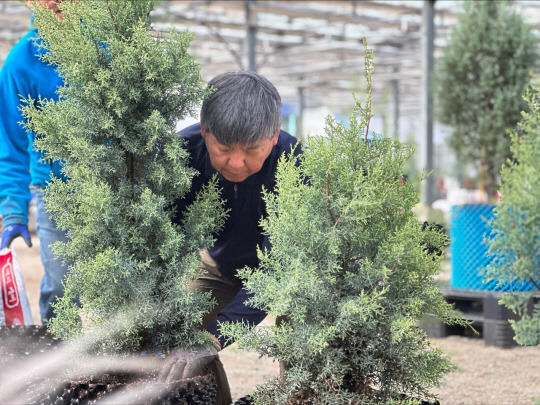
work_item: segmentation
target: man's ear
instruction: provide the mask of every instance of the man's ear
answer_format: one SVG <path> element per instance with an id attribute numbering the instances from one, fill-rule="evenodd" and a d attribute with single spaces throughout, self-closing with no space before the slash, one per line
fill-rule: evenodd
<path id="1" fill-rule="evenodd" d="M 277 144 L 279 136 L 280 130 L 279 128 L 274 135 L 272 139 L 272 146 L 275 146 Z"/>
<path id="2" fill-rule="evenodd" d="M 200 125 L 201 129 L 201 134 L 203 138 L 206 138 L 206 134 L 204 126 L 201 121 Z"/>

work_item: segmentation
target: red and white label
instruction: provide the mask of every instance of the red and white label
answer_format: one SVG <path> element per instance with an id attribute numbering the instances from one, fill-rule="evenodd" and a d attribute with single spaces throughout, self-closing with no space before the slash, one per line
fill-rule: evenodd
<path id="1" fill-rule="evenodd" d="M 13 325 L 19 325 L 23 324 L 24 317 L 16 278 L 13 266 L 13 260 L 12 253 L 10 252 L 0 256 L 0 281 L 2 289 L 2 301 L 6 326 Z"/>

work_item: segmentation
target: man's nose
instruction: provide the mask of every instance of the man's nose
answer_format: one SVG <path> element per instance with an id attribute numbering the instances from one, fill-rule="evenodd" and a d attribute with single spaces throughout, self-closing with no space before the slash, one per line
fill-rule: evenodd
<path id="1" fill-rule="evenodd" d="M 239 153 L 234 153 L 236 154 L 232 154 L 229 158 L 229 162 L 228 163 L 230 167 L 234 169 L 238 169 L 243 168 L 245 164 L 243 155 Z"/>

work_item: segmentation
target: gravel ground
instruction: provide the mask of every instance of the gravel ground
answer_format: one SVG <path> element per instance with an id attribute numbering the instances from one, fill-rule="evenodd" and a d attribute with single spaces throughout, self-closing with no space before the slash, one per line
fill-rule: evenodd
<path id="1" fill-rule="evenodd" d="M 439 347 L 447 354 L 457 366 L 458 370 L 446 376 L 445 380 L 440 388 L 434 391 L 438 394 L 442 405 L 466 404 L 471 405 L 481 404 L 490 405 L 531 404 L 540 403 L 540 347 L 523 347 L 519 346 L 505 349 L 485 345 L 482 339 L 457 336 L 451 336 L 441 339 L 432 339 L 433 344 Z"/>
<path id="2" fill-rule="evenodd" d="M 439 397 L 442 405 L 498 405 L 531 404 L 540 403 L 540 347 L 516 347 L 507 349 L 485 346 L 483 339 L 460 336 L 452 336 L 439 339 L 432 339 L 432 343 L 442 349 L 458 367 L 457 371 L 447 375 L 439 388 L 434 391 Z M 239 398 L 252 392 L 257 385 L 278 375 L 280 366 L 270 358 L 259 358 L 258 354 L 241 352 L 233 346 L 223 350 L 220 356 L 227 372 L 233 398 Z M 35 321 L 39 320 L 38 303 L 40 279 L 43 271 L 39 256 L 39 241 L 33 234 L 34 248 L 28 249 L 20 237 L 15 241 L 14 246 L 25 280 L 27 294 Z"/>

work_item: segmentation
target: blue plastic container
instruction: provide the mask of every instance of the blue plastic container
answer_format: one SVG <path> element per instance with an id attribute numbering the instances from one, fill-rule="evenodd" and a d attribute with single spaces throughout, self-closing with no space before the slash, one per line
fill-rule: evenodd
<path id="1" fill-rule="evenodd" d="M 494 214 L 494 205 L 486 204 L 467 204 L 452 207 L 450 229 L 451 276 L 450 287 L 458 289 L 474 289 L 500 291 L 531 291 L 536 288 L 529 282 L 509 284 L 497 287 L 495 280 L 484 282 L 484 276 L 486 268 L 491 261 L 487 254 L 488 247 L 484 240 L 485 236 L 489 235 L 491 229 L 489 223 Z"/>

